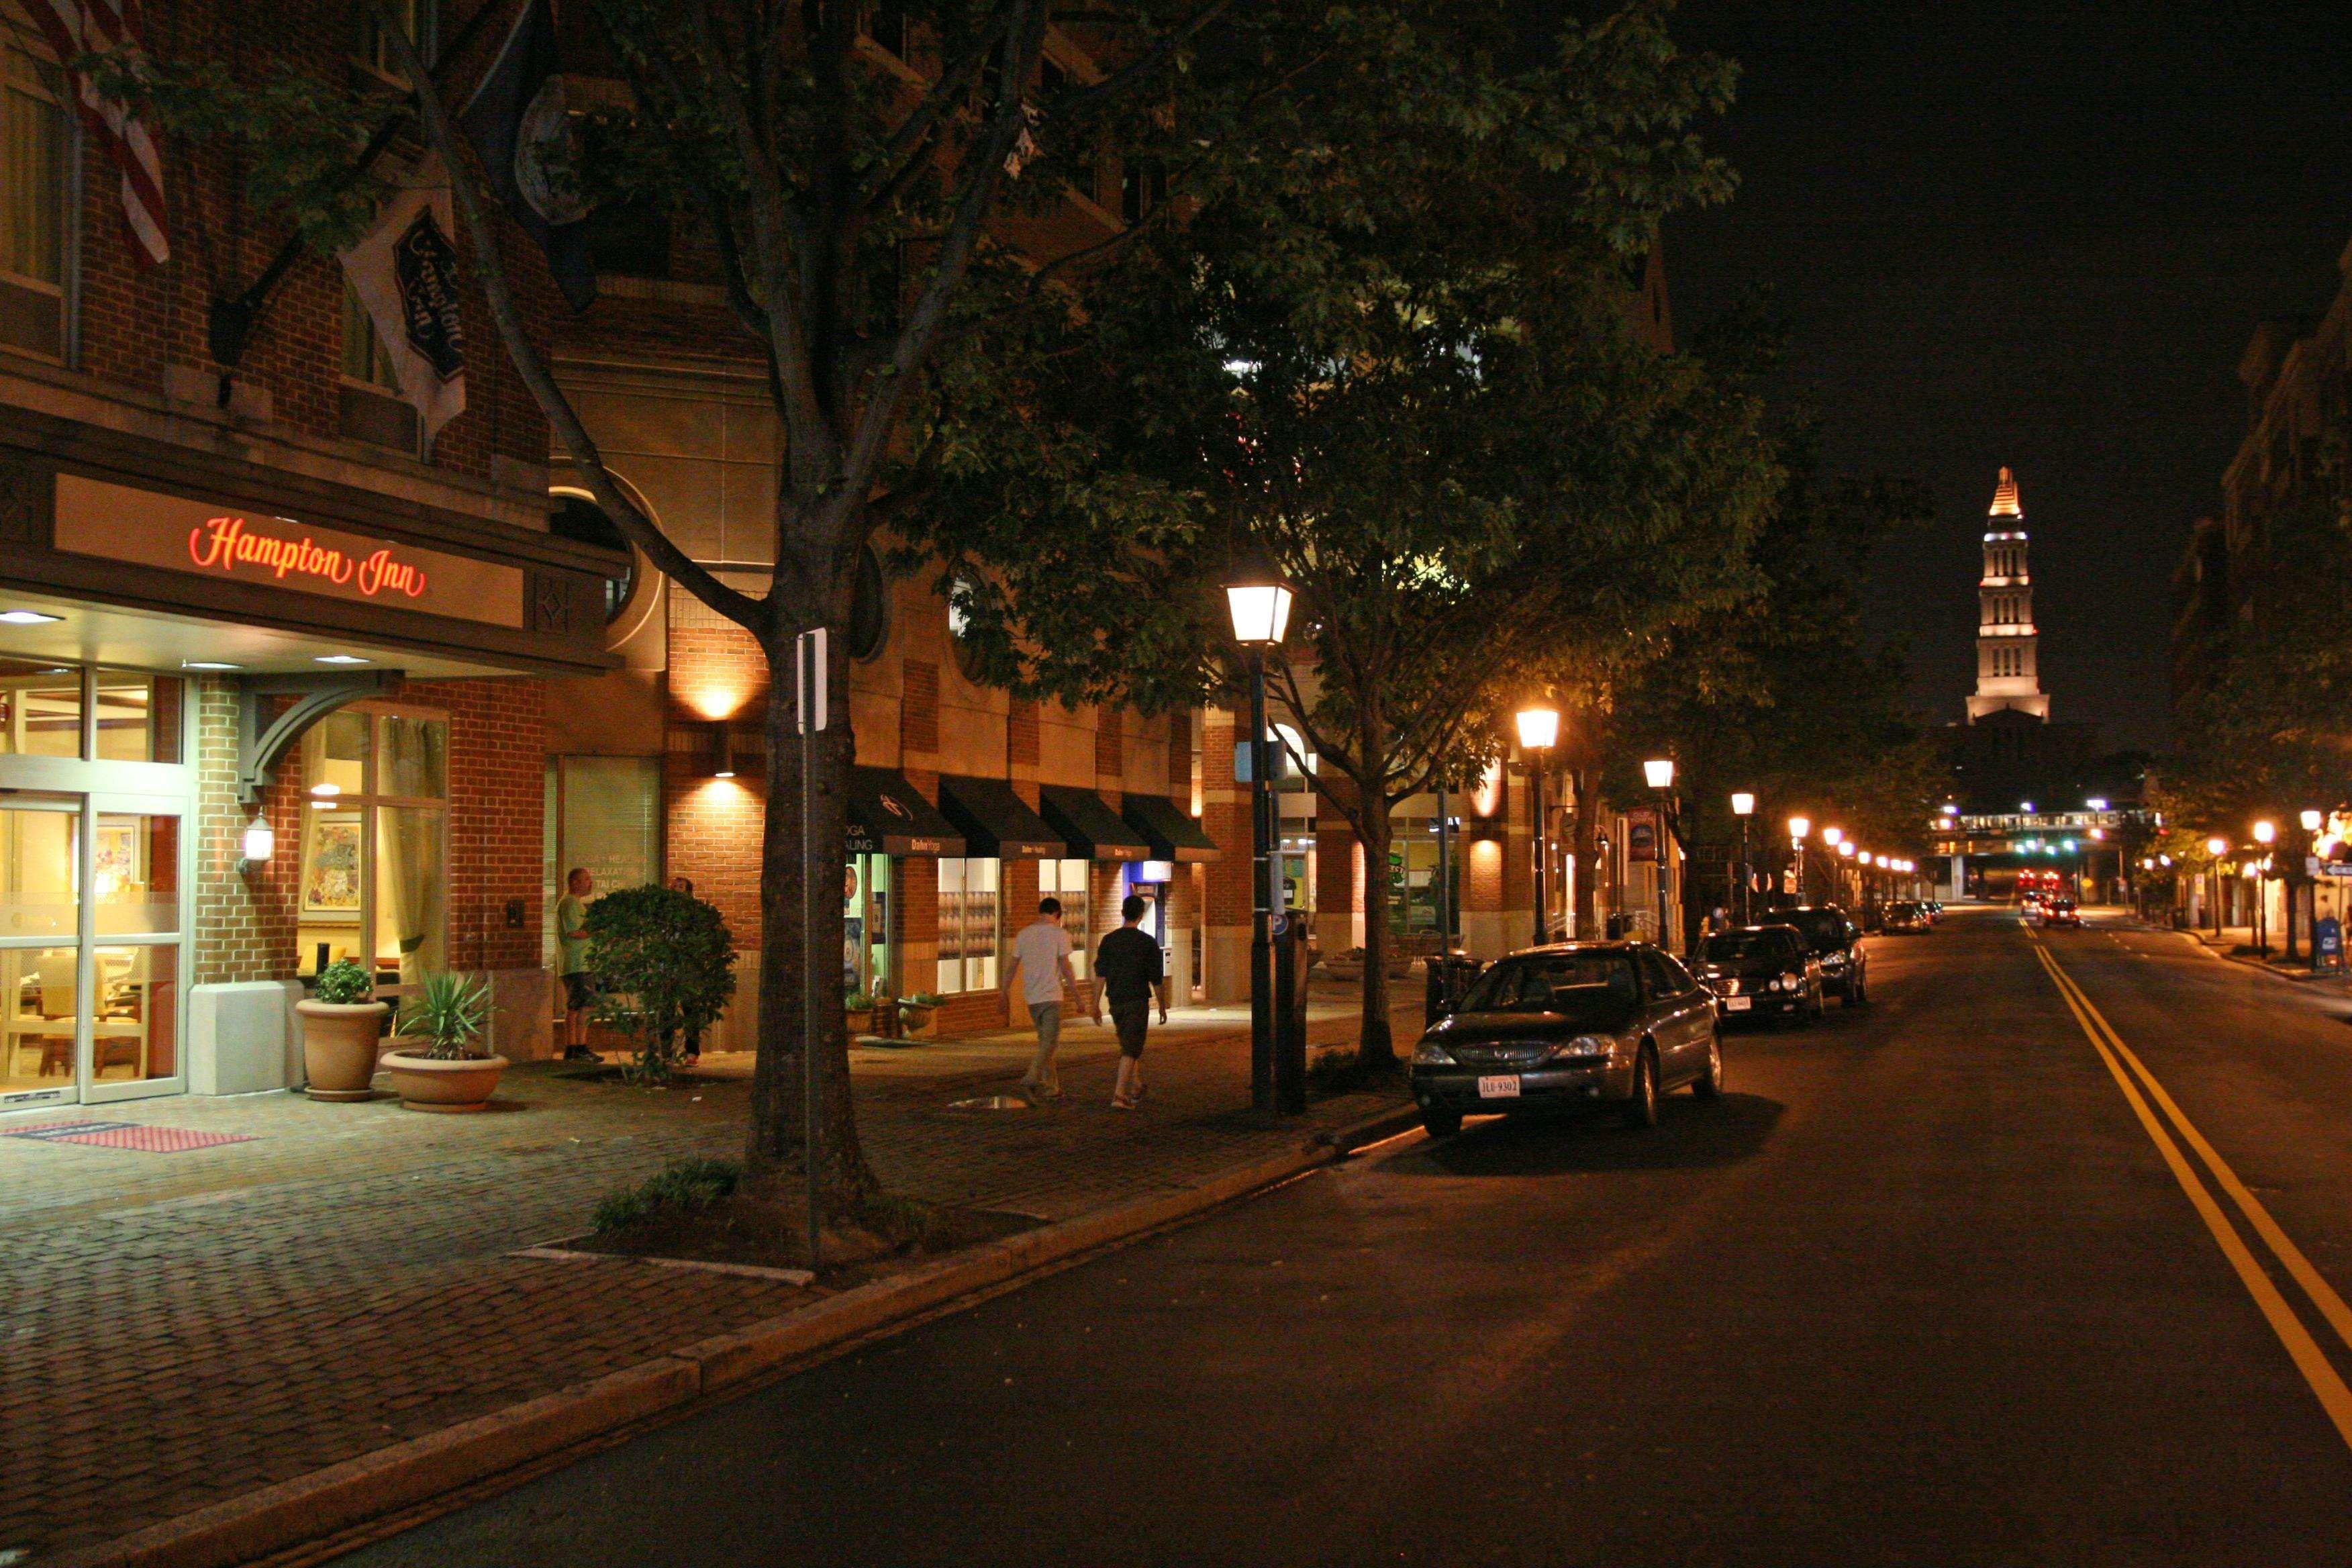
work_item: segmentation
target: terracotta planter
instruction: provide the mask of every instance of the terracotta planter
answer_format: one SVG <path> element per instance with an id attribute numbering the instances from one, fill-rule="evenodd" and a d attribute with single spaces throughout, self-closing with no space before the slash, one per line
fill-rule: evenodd
<path id="1" fill-rule="evenodd" d="M 853 1036 L 871 1032 L 873 1026 L 873 1009 L 845 1009 L 845 1026 L 847 1032 Z"/>
<path id="2" fill-rule="evenodd" d="M 445 1060 L 396 1051 L 385 1055 L 383 1063 L 407 1110 L 441 1113 L 463 1113 L 485 1110 L 509 1062 L 499 1055 Z"/>
<path id="3" fill-rule="evenodd" d="M 375 1071 L 382 1022 L 389 1008 L 386 1003 L 333 1004 L 305 998 L 295 1005 L 301 1023 L 302 1044 L 309 1098 L 331 1101 L 357 1101 L 372 1098 L 370 1084 Z"/>

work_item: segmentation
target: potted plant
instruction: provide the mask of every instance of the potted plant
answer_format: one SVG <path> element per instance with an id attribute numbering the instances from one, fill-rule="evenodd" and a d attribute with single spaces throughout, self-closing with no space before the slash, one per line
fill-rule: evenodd
<path id="1" fill-rule="evenodd" d="M 931 1032 L 942 998 L 937 994 L 919 994 L 898 999 L 897 1005 L 904 1034 L 909 1037 L 927 1037 Z"/>
<path id="2" fill-rule="evenodd" d="M 873 1026 L 873 998 L 862 992 L 849 992 L 845 997 L 845 1022 L 848 1032 L 854 1036 L 870 1031 Z"/>
<path id="3" fill-rule="evenodd" d="M 331 1101 L 363 1100 L 372 1098 L 371 1083 L 377 1068 L 378 1045 L 387 1005 L 372 997 L 373 981 L 367 968 L 346 957 L 331 963 L 316 976 L 315 995 L 297 1002 L 309 1098 Z"/>
<path id="4" fill-rule="evenodd" d="M 419 1041 L 417 1048 L 394 1050 L 383 1060 L 406 1109 L 444 1113 L 479 1111 L 486 1108 L 508 1063 L 503 1057 L 471 1049 L 471 1043 L 479 1035 L 488 1009 L 488 981 L 469 981 L 458 973 L 444 972 L 428 976 L 421 992 L 410 999 L 400 1018 L 402 1038 Z"/>

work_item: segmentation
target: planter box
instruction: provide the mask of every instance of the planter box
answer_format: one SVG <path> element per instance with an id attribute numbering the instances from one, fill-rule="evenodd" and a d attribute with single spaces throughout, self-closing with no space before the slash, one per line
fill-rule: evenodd
<path id="1" fill-rule="evenodd" d="M 405 1109 L 439 1113 L 466 1113 L 485 1110 L 509 1062 L 500 1055 L 441 1060 L 394 1050 L 384 1057 L 382 1064 L 392 1078 Z"/>
<path id="2" fill-rule="evenodd" d="M 377 1001 L 357 1004 L 332 1004 L 307 998 L 295 1004 L 301 1023 L 302 1043 L 309 1098 L 331 1101 L 360 1101 L 372 1098 L 371 1082 L 377 1067 L 378 1043 L 389 1005 Z"/>

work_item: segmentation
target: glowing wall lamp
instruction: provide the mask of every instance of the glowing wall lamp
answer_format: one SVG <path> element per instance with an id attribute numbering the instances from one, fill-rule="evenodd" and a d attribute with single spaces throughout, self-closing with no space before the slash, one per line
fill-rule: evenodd
<path id="1" fill-rule="evenodd" d="M 241 841 L 242 853 L 236 868 L 240 875 L 248 875 L 254 870 L 267 866 L 274 856 L 275 832 L 265 816 L 258 812 L 243 831 Z"/>
<path id="2" fill-rule="evenodd" d="M 710 728 L 711 778 L 733 780 L 737 773 L 733 751 L 733 736 L 731 725 L 725 720 L 712 721 Z"/>

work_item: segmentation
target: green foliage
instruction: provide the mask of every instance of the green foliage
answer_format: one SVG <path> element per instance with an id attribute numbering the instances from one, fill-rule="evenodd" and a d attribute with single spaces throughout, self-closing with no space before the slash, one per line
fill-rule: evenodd
<path id="1" fill-rule="evenodd" d="M 863 992 L 849 992 L 844 997 L 844 1009 L 848 1012 L 862 1012 L 870 1009 L 875 1004 L 872 996 Z"/>
<path id="2" fill-rule="evenodd" d="M 666 1212 L 697 1212 L 736 1192 L 740 1181 L 740 1167 L 733 1162 L 709 1158 L 691 1158 L 674 1162 L 637 1187 L 615 1191 L 599 1202 L 592 1223 L 599 1234 L 624 1229 Z"/>
<path id="3" fill-rule="evenodd" d="M 323 1003 L 346 1005 L 367 1002 L 372 996 L 373 981 L 369 970 L 352 959 L 345 958 L 334 961 L 318 973 L 315 984 L 316 999 Z"/>
<path id="4" fill-rule="evenodd" d="M 657 1082 L 667 1076 L 685 1040 L 712 1028 L 736 993 L 734 941 L 718 910 L 692 895 L 649 884 L 606 893 L 589 903 L 583 926 L 587 937 L 589 971 L 601 991 L 596 1016 L 630 1033 L 637 1046 L 636 1072 Z"/>
<path id="5" fill-rule="evenodd" d="M 435 1059 L 456 1060 L 476 1055 L 470 1046 L 479 1034 L 488 1013 L 490 991 L 488 980 L 471 980 L 459 973 L 445 971 L 427 975 L 422 990 L 408 1000 L 400 1016 L 401 1033 L 422 1037 L 428 1043 L 419 1055 Z"/>

